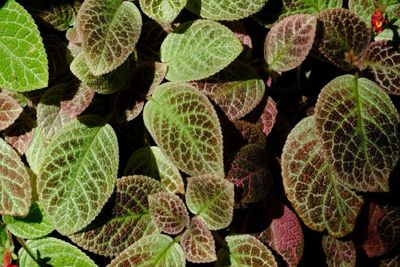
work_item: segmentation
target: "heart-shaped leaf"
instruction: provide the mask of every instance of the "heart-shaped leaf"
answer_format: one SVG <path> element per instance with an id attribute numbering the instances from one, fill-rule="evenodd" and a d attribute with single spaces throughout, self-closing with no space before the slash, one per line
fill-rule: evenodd
<path id="1" fill-rule="evenodd" d="M 187 0 L 140 0 L 139 3 L 142 11 L 148 16 L 156 21 L 161 24 L 169 24 L 174 21 L 174 20 L 179 14 L 186 4 Z"/>
<path id="2" fill-rule="evenodd" d="M 231 266 L 251 267 L 255 266 L 262 267 L 276 267 L 278 266 L 272 253 L 264 244 L 254 237 L 246 234 L 242 235 L 228 236 L 225 239 L 229 247 Z"/>
<path id="3" fill-rule="evenodd" d="M 168 66 L 166 78 L 171 81 L 187 81 L 204 79 L 214 74 L 228 66 L 242 52 L 243 48 L 239 40 L 235 37 L 234 33 L 224 26 L 217 22 L 208 20 L 196 20 L 184 23 L 167 35 L 161 46 L 161 61 Z"/>
<path id="4" fill-rule="evenodd" d="M 117 139 L 111 126 L 104 123 L 99 117 L 87 116 L 73 120 L 62 128 L 52 139 L 46 149 L 46 153 L 39 172 L 37 183 L 40 202 L 56 230 L 65 235 L 71 234 L 80 230 L 91 222 L 99 212 L 113 191 L 117 176 L 119 155 Z"/>
<path id="5" fill-rule="evenodd" d="M 173 194 L 165 192 L 160 192 L 148 196 L 149 208 L 149 212 L 151 216 L 152 220 L 159 230 L 171 235 L 180 233 L 189 223 L 189 215 L 185 205 L 183 201 L 177 196 Z"/>
<path id="6" fill-rule="evenodd" d="M 234 61 L 232 64 L 215 75 L 202 81 L 194 82 L 192 84 L 218 104 L 218 105 L 227 116 L 232 121 L 242 118 L 256 107 L 262 99 L 265 91 L 265 86 L 264 82 L 250 65 L 239 61 Z"/>
<path id="7" fill-rule="evenodd" d="M 363 57 L 363 66 L 369 69 L 372 73 L 376 82 L 389 94 L 400 95 L 400 51 L 397 44 L 390 41 L 375 41 L 369 45 L 366 53 Z"/>
<path id="8" fill-rule="evenodd" d="M 267 102 L 261 115 L 258 121 L 258 125 L 259 123 L 262 127 L 262 130 L 267 137 L 272 130 L 272 129 L 275 124 L 278 112 L 276 104 L 272 98 L 268 96 Z"/>
<path id="9" fill-rule="evenodd" d="M 206 225 L 198 218 L 194 217 L 191 221 L 185 232 L 182 235 L 181 239 L 180 244 L 185 254 L 188 261 L 195 263 L 207 263 L 212 262 L 217 260 L 216 250 L 215 246 L 215 242 L 212 234 L 210 230 L 208 230 Z"/>
<path id="10" fill-rule="evenodd" d="M 30 144 L 25 154 L 28 163 L 31 170 L 37 175 L 38 175 L 41 163 L 44 157 L 45 153 L 45 149 L 47 145 L 41 133 L 41 129 L 39 128 L 35 128 L 34 135 Z"/>
<path id="11" fill-rule="evenodd" d="M 98 267 L 89 257 L 76 247 L 64 241 L 54 238 L 48 237 L 50 238 L 46 238 L 35 240 L 30 240 L 26 242 L 26 245 L 29 249 L 33 256 L 35 256 L 34 260 L 29 253 L 23 248 L 20 249 L 18 253 L 19 262 L 19 266 L 39 267 L 44 266 L 50 266 L 59 267 L 63 266 L 80 267 Z"/>
<path id="12" fill-rule="evenodd" d="M 298 67 L 305 59 L 312 47 L 314 40 L 316 31 L 317 21 L 316 17 L 312 15 L 302 14 L 295 14 L 297 15 L 292 15 L 283 19 L 273 26 L 267 35 L 264 46 L 264 56 L 269 68 L 274 71 L 279 72 L 287 71 Z"/>
<path id="13" fill-rule="evenodd" d="M 395 167 L 400 155 L 400 135 L 399 131 L 400 117 L 390 99 L 388 95 L 370 80 L 349 75 L 345 75 L 336 78 L 327 84 L 320 93 L 315 107 L 316 127 L 321 136 L 324 150 L 331 165 L 337 174 L 337 178 L 343 183 L 350 187 L 359 191 L 389 191 L 388 181 L 390 172 Z"/>
<path id="14" fill-rule="evenodd" d="M 342 241 L 333 237 L 329 236 L 323 236 L 322 241 L 322 247 L 326 256 L 326 262 L 328 267 L 341 266 L 352 267 L 356 266 L 356 250 L 353 241 L 349 240 L 350 241 Z"/>
<path id="15" fill-rule="evenodd" d="M 145 176 L 136 175 L 119 178 L 117 182 L 115 194 L 108 206 L 107 205 L 93 223 L 84 230 L 68 237 L 73 241 L 85 249 L 104 256 L 114 256 L 121 252 L 143 236 L 159 232 L 151 220 L 149 210 L 148 195 L 163 191 L 161 184 L 157 181 Z"/>
<path id="16" fill-rule="evenodd" d="M 1 94 L 0 92 L 0 131 L 5 129 L 15 122 L 18 117 L 22 113 L 23 109 L 18 103 L 17 101 L 7 94 L 2 92 Z"/>
<path id="17" fill-rule="evenodd" d="M 267 0 L 189 0 L 186 7 L 192 12 L 204 18 L 214 20 L 238 20 L 249 16 L 256 13 L 262 9 L 265 4 L 266 4 Z"/>
<path id="18" fill-rule="evenodd" d="M 117 256 L 107 267 L 128 266 L 142 266 L 165 267 L 185 267 L 185 255 L 182 249 L 171 237 L 160 234 L 153 234 L 143 237 L 140 239 Z"/>
<path id="19" fill-rule="evenodd" d="M 363 203 L 363 199 L 340 182 L 339 178 L 326 160 L 323 152 L 322 143 L 316 133 L 316 124 L 314 116 L 310 116 L 305 118 L 296 125 L 289 134 L 283 149 L 281 160 L 283 182 L 286 194 L 298 214 L 306 225 L 312 229 L 320 232 L 327 228 L 329 234 L 336 237 L 341 237 L 350 233 L 354 228 L 357 216 Z"/>
<path id="20" fill-rule="evenodd" d="M 0 7 L 0 22 L 1 26 L 0 43 L 0 67 L 1 71 L 0 76 L 0 87 L 11 90 L 18 91 L 29 91 L 46 87 L 48 83 L 48 70 L 46 53 L 44 47 L 40 34 L 36 25 L 30 14 L 19 4 L 14 0 L 8 0 Z"/>
<path id="21" fill-rule="evenodd" d="M 234 185 L 227 180 L 210 175 L 205 175 L 188 178 L 187 190 L 185 196 L 187 206 L 191 212 L 199 217 L 204 222 L 208 229 L 213 230 L 218 230 L 227 227 L 231 223 L 233 215 L 234 197 Z"/>
<path id="22" fill-rule="evenodd" d="M 340 68 L 346 71 L 354 68 L 355 64 L 369 44 L 370 40 L 370 31 L 365 23 L 358 17 L 346 9 L 340 8 L 336 8 L 321 12 L 318 16 L 318 30 L 316 39 L 314 43 L 317 50 L 325 56 L 325 58 Z"/>
<path id="23" fill-rule="evenodd" d="M 77 29 L 83 45 L 83 52 L 88 67 L 93 75 L 98 76 L 109 72 L 115 69 L 123 63 L 133 51 L 141 33 L 142 21 L 140 12 L 132 2 L 120 0 L 85 0 L 78 13 L 77 23 Z"/>
<path id="24" fill-rule="evenodd" d="M 165 83 L 156 88 L 151 98 L 146 104 L 143 113 L 144 122 L 146 127 L 162 152 L 181 170 L 191 175 L 196 175 L 210 173 L 214 174 L 219 177 L 224 177 L 222 146 L 222 134 L 218 118 L 212 105 L 208 99 L 191 85 L 183 83 Z"/>

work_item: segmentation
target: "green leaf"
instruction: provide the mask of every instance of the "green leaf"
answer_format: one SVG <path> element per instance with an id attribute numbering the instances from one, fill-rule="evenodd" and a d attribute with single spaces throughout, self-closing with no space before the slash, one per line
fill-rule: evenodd
<path id="1" fill-rule="evenodd" d="M 145 14 L 156 21 L 161 24 L 168 24 L 172 23 L 179 14 L 186 4 L 187 0 L 140 0 L 139 3 L 142 10 Z"/>
<path id="2" fill-rule="evenodd" d="M 19 266 L 23 266 L 36 267 L 45 266 L 62 267 L 66 266 L 77 267 L 98 267 L 89 257 L 76 247 L 64 241 L 54 238 L 50 237 L 36 240 L 29 240 L 25 243 L 35 257 L 35 259 L 32 258 L 24 248 L 21 248 L 18 253 L 19 262 Z M 37 263 L 38 261 L 40 265 Z"/>
<path id="3" fill-rule="evenodd" d="M 143 237 L 125 250 L 112 261 L 107 267 L 127 266 L 146 267 L 146 266 L 159 267 L 181 267 L 185 266 L 185 255 L 181 248 L 171 237 L 160 234 L 154 234 Z"/>
<path id="4" fill-rule="evenodd" d="M 24 216 L 28 214 L 31 203 L 31 188 L 30 177 L 23 162 L 21 161 L 20 157 L 13 148 L 8 145 L 4 140 L 0 138 L 0 214 L 15 216 Z"/>
<path id="5" fill-rule="evenodd" d="M 213 230 L 217 230 L 225 228 L 230 225 L 233 216 L 234 196 L 234 185 L 227 180 L 210 175 L 202 175 L 204 176 L 199 176 L 188 178 L 187 186 L 187 190 L 185 195 L 187 207 L 192 213 L 196 215 L 204 222 L 208 229 Z"/>
<path id="6" fill-rule="evenodd" d="M 243 267 L 251 267 L 255 266 L 262 267 L 276 267 L 278 266 L 272 253 L 264 244 L 254 237 L 246 234 L 241 235 L 229 236 L 228 235 L 225 239 L 229 247 L 231 266 L 234 267 L 238 266 Z"/>
<path id="7" fill-rule="evenodd" d="M 353 241 L 349 240 L 350 241 L 343 241 L 330 236 L 323 236 L 322 241 L 322 247 L 326 256 L 326 262 L 329 267 L 341 266 L 344 267 L 352 267 L 356 266 L 356 250 Z"/>
<path id="8" fill-rule="evenodd" d="M 194 217 L 191 221 L 185 232 L 182 235 L 181 239 L 180 244 L 185 254 L 188 261 L 195 263 L 207 263 L 216 261 L 217 259 L 215 243 L 213 236 L 211 232 L 202 221 L 198 217 Z"/>
<path id="9" fill-rule="evenodd" d="M 167 35 L 161 46 L 161 61 L 168 66 L 166 78 L 171 81 L 187 81 L 204 79 L 214 74 L 228 66 L 233 60 L 239 56 L 243 49 L 242 44 L 228 28 L 215 21 L 203 20 L 197 20 L 184 23 Z"/>
<path id="10" fill-rule="evenodd" d="M 23 109 L 14 98 L 3 92 L 1 92 L 0 95 L 0 131 L 5 129 L 14 123 L 22 112 L 24 110 Z"/>
<path id="11" fill-rule="evenodd" d="M 318 32 L 314 44 L 317 50 L 324 55 L 326 59 L 327 59 L 338 67 L 346 71 L 353 69 L 356 65 L 355 64 L 367 47 L 370 41 L 370 31 L 365 23 L 358 17 L 346 9 L 340 8 L 336 8 L 321 12 L 318 16 Z"/>
<path id="12" fill-rule="evenodd" d="M 46 145 L 47 145 L 41 133 L 41 129 L 39 128 L 35 128 L 35 132 L 32 140 L 25 154 L 28 163 L 31 170 L 37 175 L 38 175 L 40 168 L 40 166 L 45 154 Z"/>
<path id="13" fill-rule="evenodd" d="M 0 67 L 1 71 L 0 76 L 0 87 L 11 90 L 18 91 L 29 91 L 46 87 L 48 83 L 48 70 L 46 54 L 40 34 L 34 21 L 28 12 L 19 4 L 14 0 L 7 0 L 0 8 L 0 22 L 1 26 L 0 35 Z"/>
<path id="14" fill-rule="evenodd" d="M 208 173 L 214 174 L 219 177 L 224 177 L 222 146 L 222 134 L 217 115 L 212 105 L 208 99 L 191 85 L 183 83 L 166 83 L 156 88 L 150 100 L 146 103 L 143 114 L 144 122 L 148 130 L 162 152 L 181 170 L 191 175 L 196 175 Z"/>
<path id="15" fill-rule="evenodd" d="M 388 95 L 370 80 L 349 75 L 345 75 L 336 78 L 330 82 L 322 89 L 315 107 L 316 126 L 322 139 L 324 150 L 331 165 L 335 171 L 340 182 L 358 191 L 389 191 L 389 174 L 396 165 L 400 155 L 400 135 L 399 131 L 400 117 Z"/>
<path id="16" fill-rule="evenodd" d="M 141 33 L 142 21 L 140 12 L 132 2 L 119 0 L 85 0 L 78 13 L 77 23 L 77 29 L 83 45 L 83 52 L 88 66 L 92 74 L 96 76 L 105 74 L 115 69 L 123 63 L 133 51 Z"/>
<path id="17" fill-rule="evenodd" d="M 180 233 L 189 223 L 189 215 L 185 205 L 183 201 L 176 195 L 170 193 L 164 192 L 160 192 L 148 196 L 149 208 L 149 212 L 154 223 L 160 230 L 168 234 L 172 235 Z"/>
<path id="18" fill-rule="evenodd" d="M 400 51 L 397 44 L 390 41 L 375 41 L 370 44 L 363 58 L 363 67 L 368 69 L 373 75 L 376 82 L 389 94 L 400 95 Z"/>
<path id="19" fill-rule="evenodd" d="M 215 75 L 204 80 L 191 83 L 195 86 L 217 104 L 231 121 L 237 120 L 243 117 L 253 110 L 261 101 L 265 91 L 265 83 L 251 66 L 245 63 L 238 61 L 234 61 L 232 64 Z"/>
<path id="20" fill-rule="evenodd" d="M 264 56 L 269 68 L 270 69 L 277 72 L 283 72 L 288 71 L 297 67 L 304 61 L 312 47 L 314 40 L 316 31 L 317 21 L 316 17 L 312 15 L 302 14 L 295 14 L 297 15 L 292 15 L 283 19 L 273 26 L 267 35 L 264 46 Z"/>
<path id="21" fill-rule="evenodd" d="M 24 217 L 17 217 L 7 216 L 3 215 L 3 220 L 7 225 L 7 229 L 14 235 L 21 238 L 28 239 L 33 239 L 42 237 L 47 235 L 53 231 L 54 229 L 46 215 L 41 208 L 37 202 L 33 202 L 31 206 L 28 214 Z"/>
<path id="22" fill-rule="evenodd" d="M 317 14 L 327 9 L 334 8 L 339 8 L 343 6 L 342 0 L 327 0 L 323 1 L 307 0 L 283 0 L 284 8 L 284 14 L 286 15 L 299 14 Z"/>
<path id="23" fill-rule="evenodd" d="M 267 0 L 189 0 L 186 7 L 192 12 L 204 18 L 214 20 L 238 20 L 247 17 L 256 13 L 262 9 L 265 4 L 266 4 Z"/>
<path id="24" fill-rule="evenodd" d="M 110 125 L 105 124 L 100 118 L 93 116 L 88 116 L 75 119 L 63 127 L 52 139 L 46 149 L 46 153 L 39 172 L 37 184 L 40 202 L 56 230 L 65 235 L 71 234 L 80 230 L 91 222 L 99 212 L 113 191 L 118 172 L 118 143 L 114 132 Z"/>
<path id="25" fill-rule="evenodd" d="M 342 237 L 350 233 L 354 228 L 355 222 L 362 205 L 363 199 L 345 185 L 339 181 L 339 177 L 331 167 L 325 157 L 320 139 L 316 132 L 316 124 L 314 116 L 310 116 L 305 118 L 296 125 L 289 134 L 283 149 L 281 160 L 283 183 L 287 197 L 298 214 L 306 225 L 313 230 L 320 232 L 327 228 L 329 234 L 336 237 Z"/>
<path id="26" fill-rule="evenodd" d="M 356 15 L 363 21 L 366 23 L 367 27 L 371 28 L 371 17 L 372 15 L 375 11 L 376 7 L 374 1 L 375 0 L 349 0 L 348 4 L 349 8 L 350 11 Z"/>

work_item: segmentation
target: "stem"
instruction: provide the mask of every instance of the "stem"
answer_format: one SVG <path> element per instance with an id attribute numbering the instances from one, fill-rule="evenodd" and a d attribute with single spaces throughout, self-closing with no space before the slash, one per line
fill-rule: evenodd
<path id="1" fill-rule="evenodd" d="M 302 72 L 301 74 L 301 65 L 299 65 L 296 69 L 296 76 L 297 86 L 301 88 L 302 87 L 301 76 Z"/>
<path id="2" fill-rule="evenodd" d="M 17 237 L 15 237 L 18 242 L 28 254 L 40 267 L 41 265 L 41 264 L 36 258 L 32 252 L 26 244 L 25 240 L 21 238 Z"/>

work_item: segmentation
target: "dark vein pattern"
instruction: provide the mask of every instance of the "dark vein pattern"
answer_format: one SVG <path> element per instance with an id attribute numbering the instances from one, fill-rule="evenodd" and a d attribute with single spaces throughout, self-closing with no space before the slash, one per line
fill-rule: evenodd
<path id="1" fill-rule="evenodd" d="M 141 10 L 148 16 L 153 19 L 157 21 L 158 23 L 167 25 L 173 22 L 174 20 L 185 6 L 188 0 L 140 0 L 139 2 Z"/>
<path id="2" fill-rule="evenodd" d="M 322 239 L 322 247 L 326 256 L 326 262 L 329 267 L 343 266 L 344 267 L 356 267 L 356 251 L 354 243 L 351 240 L 347 241 L 343 241 L 330 236 L 324 236 Z"/>
<path id="3" fill-rule="evenodd" d="M 14 123 L 21 113 L 22 113 L 23 109 L 17 102 L 17 101 L 7 94 L 1 91 L 0 96 L 0 131 L 5 129 L 9 126 Z"/>

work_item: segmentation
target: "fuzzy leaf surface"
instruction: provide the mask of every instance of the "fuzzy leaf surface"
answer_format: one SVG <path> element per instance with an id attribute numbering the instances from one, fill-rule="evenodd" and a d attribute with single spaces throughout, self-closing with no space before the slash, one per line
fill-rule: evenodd
<path id="1" fill-rule="evenodd" d="M 297 67 L 304 61 L 312 47 L 316 32 L 317 20 L 316 16 L 304 14 L 296 14 L 285 18 L 273 26 L 267 35 L 264 46 L 264 57 L 270 69 L 279 72 L 288 71 Z"/>
<path id="2" fill-rule="evenodd" d="M 284 14 L 286 15 L 297 14 L 303 13 L 301 14 L 317 14 L 324 10 L 332 8 L 338 8 L 342 7 L 343 1 L 341 0 L 316 1 L 314 0 L 283 0 L 284 8 Z"/>
<path id="3" fill-rule="evenodd" d="M 225 239 L 228 245 L 230 254 L 231 267 L 239 266 L 244 267 L 250 267 L 254 266 L 265 267 L 276 267 L 278 266 L 272 253 L 263 243 L 254 237 L 246 234 L 241 235 L 229 236 L 228 235 Z"/>
<path id="4" fill-rule="evenodd" d="M 39 266 L 37 263 L 27 252 L 25 249 L 21 248 L 18 253 L 19 261 L 19 265 L 21 266 L 38 267 L 51 265 L 49 266 L 60 267 L 66 266 L 77 267 L 98 267 L 86 254 L 84 254 L 81 250 L 74 246 L 66 242 L 52 237 L 40 239 L 34 240 L 28 240 L 26 244 L 36 258 L 41 264 Z"/>
<path id="5" fill-rule="evenodd" d="M 233 60 L 239 56 L 243 49 L 242 45 L 230 29 L 217 22 L 208 20 L 196 20 L 184 23 L 167 35 L 161 46 L 161 62 L 167 64 L 168 68 L 166 78 L 171 81 L 187 81 L 204 79 L 214 74 L 228 66 Z"/>
<path id="6" fill-rule="evenodd" d="M 323 236 L 322 241 L 322 247 L 326 256 L 326 262 L 329 267 L 339 266 L 348 267 L 352 267 L 356 266 L 356 250 L 353 241 L 349 240 L 350 241 L 342 241 L 328 235 L 329 236 Z"/>
<path id="7" fill-rule="evenodd" d="M 148 16 L 156 21 L 161 24 L 169 24 L 174 21 L 174 20 L 179 14 L 186 4 L 187 0 L 140 0 L 139 3 L 142 11 Z"/>
<path id="8" fill-rule="evenodd" d="M 262 128 L 263 133 L 264 131 L 265 136 L 268 136 L 275 124 L 278 112 L 276 103 L 275 102 L 271 97 L 268 97 L 267 102 L 261 115 L 258 121 L 258 123 Z"/>
<path id="9" fill-rule="evenodd" d="M 259 125 L 248 122 L 244 120 L 238 120 L 233 122 L 235 127 L 240 133 L 243 139 L 244 140 L 245 140 L 247 144 L 254 144 L 264 148 L 266 145 L 266 139 L 264 134 Z"/>
<path id="10" fill-rule="evenodd" d="M 296 125 L 289 134 L 283 149 L 281 161 L 283 182 L 285 191 L 289 200 L 298 214 L 306 225 L 313 230 L 320 232 L 327 228 L 329 234 L 336 237 L 342 237 L 353 231 L 357 216 L 363 203 L 363 199 L 341 182 L 325 158 L 323 151 L 322 144 L 315 130 L 316 124 L 314 116 L 310 116 L 305 118 Z"/>
<path id="11" fill-rule="evenodd" d="M 1 26 L 0 43 L 0 69 L 2 70 L 0 74 L 0 87 L 11 90 L 18 91 L 29 91 L 46 87 L 48 83 L 48 72 L 47 59 L 45 49 L 37 27 L 31 15 L 18 3 L 14 0 L 8 0 L 0 7 L 0 22 Z"/>
<path id="12" fill-rule="evenodd" d="M 161 234 L 153 234 L 144 237 L 129 247 L 120 254 L 107 266 L 110 267 L 136 266 L 141 267 L 151 266 L 156 267 L 181 267 L 185 266 L 185 256 L 181 247 L 169 236 Z"/>
<path id="13" fill-rule="evenodd" d="M 194 214 L 198 216 L 204 222 L 208 229 L 213 230 L 218 230 L 227 227 L 231 222 L 233 216 L 234 196 L 234 185 L 227 180 L 210 175 L 205 175 L 188 178 L 187 190 L 185 196 L 188 209 Z"/>
<path id="14" fill-rule="evenodd" d="M 110 125 L 104 123 L 99 117 L 91 116 L 87 116 L 73 120 L 62 128 L 52 139 L 46 149 L 46 154 L 40 169 L 37 182 L 39 200 L 56 230 L 65 235 L 74 233 L 86 226 L 97 216 L 104 204 L 112 194 L 117 176 L 119 155 L 117 139 L 113 129 Z"/>
<path id="15" fill-rule="evenodd" d="M 337 178 L 343 183 L 350 187 L 359 191 L 389 191 L 388 181 L 390 172 L 395 167 L 400 155 L 400 135 L 399 131 L 400 117 L 389 97 L 381 88 L 371 81 L 364 78 L 357 78 L 351 75 L 346 75 L 335 78 L 324 87 L 319 95 L 315 109 L 316 125 L 318 132 L 321 136 L 324 150 L 331 165 L 337 174 Z"/>
<path id="16" fill-rule="evenodd" d="M 130 1 L 114 0 L 85 0 L 78 13 L 77 23 L 77 29 L 83 44 L 83 51 L 86 62 L 92 74 L 96 76 L 108 73 L 114 70 L 124 62 L 133 51 L 141 33 L 142 21 L 140 12 L 136 6 Z"/>
<path id="17" fill-rule="evenodd" d="M 162 152 L 181 170 L 191 175 L 198 175 L 208 173 L 214 174 L 219 177 L 224 177 L 222 146 L 222 134 L 218 118 L 214 109 L 208 98 L 191 85 L 183 83 L 165 83 L 156 88 L 151 98 L 146 104 L 143 113 L 144 122 L 146 127 Z"/>
<path id="18" fill-rule="evenodd" d="M 0 131 L 4 130 L 5 129 L 16 121 L 20 114 L 22 113 L 23 109 L 14 98 L 13 98 L 7 94 L 3 93 L 0 93 Z"/>

